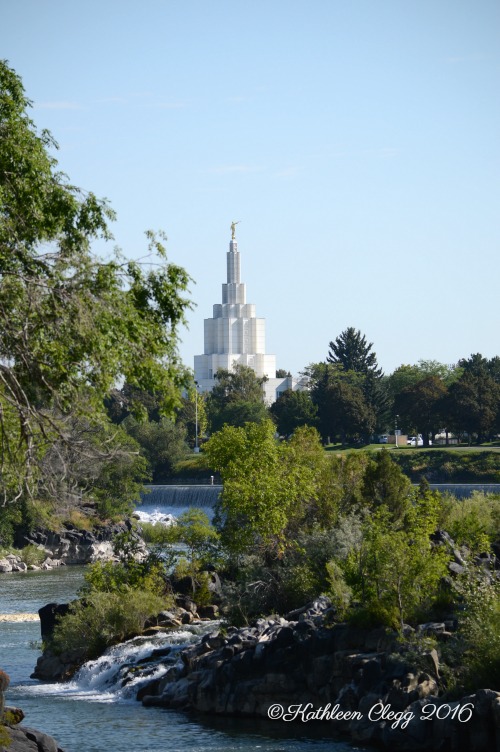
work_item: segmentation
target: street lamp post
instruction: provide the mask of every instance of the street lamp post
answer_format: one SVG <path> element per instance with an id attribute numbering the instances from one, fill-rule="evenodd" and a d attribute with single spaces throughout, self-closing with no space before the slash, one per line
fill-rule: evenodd
<path id="1" fill-rule="evenodd" d="M 195 386 L 195 443 L 194 452 L 199 454 L 198 437 L 198 382 L 196 381 L 194 382 Z"/>

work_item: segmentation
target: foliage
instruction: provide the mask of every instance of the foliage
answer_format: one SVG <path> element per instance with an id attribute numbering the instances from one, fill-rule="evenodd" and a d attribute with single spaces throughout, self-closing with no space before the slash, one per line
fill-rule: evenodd
<path id="1" fill-rule="evenodd" d="M 492 543 L 500 541 L 500 495 L 486 494 L 475 491 L 470 498 L 459 499 L 448 497 L 445 507 L 442 524 L 457 545 L 467 547 L 472 553 L 477 554 L 489 551 Z"/>
<path id="2" fill-rule="evenodd" d="M 14 537 L 14 527 L 21 522 L 21 509 L 18 507 L 0 507 L 0 546 L 9 546 L 13 543 Z"/>
<path id="3" fill-rule="evenodd" d="M 361 334 L 360 330 L 355 330 L 354 327 L 350 327 L 345 330 L 333 341 L 329 343 L 329 352 L 327 358 L 327 362 L 341 365 L 344 370 L 366 375 L 370 374 L 379 378 L 382 374 L 382 370 L 378 368 L 376 354 L 371 351 L 374 343 L 367 343 L 365 336 Z"/>
<path id="4" fill-rule="evenodd" d="M 345 371 L 340 365 L 331 365 L 326 363 L 309 366 L 309 372 L 311 387 L 311 397 L 318 410 L 320 432 L 324 439 L 339 437 L 342 443 L 359 441 L 366 438 L 373 432 L 376 422 L 376 414 L 365 395 L 366 377 L 353 371 Z"/>
<path id="5" fill-rule="evenodd" d="M 211 524 L 207 515 L 202 509 L 191 507 L 179 516 L 175 525 L 170 528 L 173 542 L 181 543 L 187 548 L 187 557 L 191 565 L 195 570 L 199 570 L 204 564 L 213 563 L 213 559 L 216 555 L 216 548 L 219 538 L 217 531 Z"/>
<path id="6" fill-rule="evenodd" d="M 135 531 L 127 531 L 115 536 L 113 544 L 115 555 L 119 561 L 96 562 L 87 568 L 85 575 L 85 584 L 82 589 L 82 594 L 86 596 L 95 592 L 121 593 L 133 589 L 141 589 L 163 597 L 166 590 L 165 567 L 162 558 L 153 551 L 146 555 L 143 549 L 141 540 Z"/>
<path id="7" fill-rule="evenodd" d="M 188 450 L 186 439 L 186 430 L 183 425 L 175 424 L 171 419 L 163 418 L 158 422 L 138 422 L 130 415 L 123 424 L 129 434 L 136 441 L 140 448 L 141 454 L 146 459 L 148 470 L 154 483 L 161 483 L 169 479 L 172 475 L 175 464 L 184 457 Z"/>
<path id="8" fill-rule="evenodd" d="M 429 377 L 436 377 L 448 387 L 452 383 L 458 379 L 464 370 L 457 366 L 443 364 L 434 360 L 419 360 L 416 365 L 403 364 L 397 368 L 394 372 L 385 378 L 388 393 L 392 399 L 405 390 L 405 389 L 414 387 L 417 383 Z"/>
<path id="9" fill-rule="evenodd" d="M 393 460 L 388 450 L 384 448 L 380 452 L 376 453 L 366 469 L 363 480 L 362 493 L 366 503 L 373 508 L 384 506 L 389 510 L 394 520 L 401 520 L 407 511 L 412 489 L 411 483 Z"/>
<path id="10" fill-rule="evenodd" d="M 171 525 L 165 525 L 160 522 L 155 523 L 141 522 L 140 525 L 140 533 L 145 543 L 155 546 L 164 546 L 172 543 L 175 538 L 176 533 L 173 530 Z"/>
<path id="11" fill-rule="evenodd" d="M 260 422 L 268 414 L 264 404 L 263 384 L 266 379 L 257 377 L 253 369 L 236 363 L 233 370 L 219 369 L 215 375 L 216 383 L 206 400 L 206 408 L 209 428 L 211 433 L 218 431 L 226 424 L 231 425 L 242 426 L 247 422 Z"/>
<path id="12" fill-rule="evenodd" d="M 232 553 L 240 553 L 254 546 L 279 552 L 284 548 L 286 541 L 286 530 L 292 518 L 302 519 L 309 500 L 316 498 L 315 467 L 317 462 L 324 460 L 316 433 L 307 428 L 298 429 L 290 442 L 279 443 L 274 437 L 274 426 L 270 420 L 257 424 L 248 423 L 242 428 L 226 426 L 212 437 L 204 447 L 210 466 L 221 473 L 224 485 L 219 504 L 219 523 L 223 545 Z"/>
<path id="13" fill-rule="evenodd" d="M 329 458 L 329 470 L 326 478 L 327 482 L 326 488 L 321 487 L 321 494 L 326 494 L 331 504 L 336 506 L 340 514 L 346 514 L 361 509 L 365 503 L 362 492 L 363 479 L 368 465 L 371 461 L 369 452 L 353 452 L 351 453 L 337 453 Z"/>
<path id="14" fill-rule="evenodd" d="M 119 424 L 130 415 L 140 419 L 159 422 L 160 418 L 160 405 L 158 397 L 152 393 L 126 383 L 119 389 L 112 389 L 104 401 L 108 416 L 113 423 Z"/>
<path id="15" fill-rule="evenodd" d="M 245 401 L 242 400 L 229 403 L 223 407 L 216 413 L 214 413 L 212 404 L 211 409 L 211 413 L 210 424 L 212 432 L 219 430 L 225 425 L 241 427 L 250 422 L 255 423 L 259 423 L 268 418 L 268 411 L 263 402 Z"/>
<path id="16" fill-rule="evenodd" d="M 500 482 L 500 452 L 485 451 L 451 450 L 432 448 L 434 449 L 406 452 L 395 452 L 391 454 L 392 459 L 413 482 L 418 482 L 422 476 L 432 482 L 451 483 L 469 483 L 473 482 L 494 483 Z"/>
<path id="17" fill-rule="evenodd" d="M 403 423 L 413 432 L 422 434 L 425 447 L 429 445 L 429 434 L 435 435 L 442 423 L 443 399 L 446 393 L 446 386 L 443 380 L 434 375 L 430 375 L 403 389 L 395 398 L 394 409 L 400 416 Z"/>
<path id="18" fill-rule="evenodd" d="M 127 562 L 96 562 L 89 566 L 85 574 L 85 583 L 81 592 L 86 597 L 94 592 L 123 593 L 131 589 L 146 591 L 162 597 L 165 593 L 164 565 L 157 558 L 152 556 L 142 561 L 131 560 Z"/>
<path id="19" fill-rule="evenodd" d="M 389 404 L 388 396 L 385 389 L 382 369 L 378 367 L 376 355 L 372 350 L 373 343 L 367 343 L 366 338 L 359 330 L 349 327 L 338 336 L 335 341 L 330 342 L 327 361 L 347 373 L 351 372 L 357 374 L 361 381 L 359 385 L 362 390 L 364 399 L 376 422 L 381 423 L 387 417 Z M 373 430 L 366 426 L 367 435 Z"/>
<path id="20" fill-rule="evenodd" d="M 58 653 L 71 650 L 80 651 L 84 660 L 96 658 L 109 646 L 140 634 L 148 618 L 158 613 L 168 605 L 168 601 L 146 589 L 129 587 L 119 591 L 106 591 L 94 590 L 87 595 L 84 601 L 79 600 L 72 603 L 69 612 L 59 620 L 55 627 L 51 647 Z"/>
<path id="21" fill-rule="evenodd" d="M 330 598 L 338 619 L 341 620 L 346 616 L 349 608 L 352 596 L 352 590 L 347 584 L 345 580 L 344 573 L 341 567 L 334 559 L 326 563 L 326 567 L 328 578 L 328 587 L 326 593 Z"/>
<path id="22" fill-rule="evenodd" d="M 446 573 L 446 553 L 439 549 L 432 549 L 427 530 L 427 524 L 421 525 L 418 514 L 415 515 L 408 530 L 394 528 L 387 508 L 381 508 L 366 523 L 363 541 L 359 549 L 352 551 L 343 567 L 347 584 L 353 589 L 353 597 L 357 598 L 362 608 L 372 612 L 380 609 L 380 617 L 387 626 L 402 628 L 406 621 L 416 622 L 422 614 L 428 611 L 438 594 L 441 580 Z"/>
<path id="23" fill-rule="evenodd" d="M 179 401 L 179 390 L 188 380 L 177 353 L 178 330 L 190 305 L 185 295 L 190 278 L 183 268 L 167 262 L 162 237 L 148 232 L 149 247 L 156 265 L 144 270 L 138 262 L 127 262 L 117 254 L 104 261 L 91 253 L 91 242 L 98 238 L 111 239 L 107 224 L 114 216 L 106 203 L 73 187 L 57 169 L 57 162 L 48 152 L 57 145 L 46 131 L 39 132 L 26 113 L 30 105 L 18 76 L 5 62 L 0 63 L 0 322 L 2 337 L 0 345 L 0 455 L 3 503 L 11 503 L 32 495 L 53 495 L 54 475 L 59 470 L 59 484 L 63 481 L 68 462 L 47 461 L 56 446 L 74 454 L 81 449 L 71 434 L 76 420 L 103 427 L 107 421 L 102 401 L 120 380 L 159 395 L 161 411 L 170 412 Z M 109 434 L 100 446 L 87 442 L 81 451 L 88 461 L 117 455 Z"/>
<path id="24" fill-rule="evenodd" d="M 27 544 L 20 552 L 21 560 L 28 566 L 33 565 L 40 566 L 47 557 L 46 552 L 42 549 L 33 544 Z"/>
<path id="25" fill-rule="evenodd" d="M 500 430 L 500 384 L 485 370 L 465 369 L 464 373 L 460 379 L 451 385 L 444 407 L 448 420 L 448 425 L 455 431 L 466 431 L 469 436 L 469 443 L 472 436 L 476 435 L 478 443 L 486 436 L 490 435 L 496 430 Z"/>
<path id="26" fill-rule="evenodd" d="M 307 391 L 294 391 L 290 388 L 281 393 L 277 400 L 271 405 L 270 410 L 271 415 L 276 422 L 278 431 L 281 435 L 288 436 L 292 434 L 296 428 L 305 425 L 316 427 L 317 423 L 317 407 L 313 402 Z"/>
<path id="27" fill-rule="evenodd" d="M 466 649 L 462 657 L 462 664 L 465 670 L 465 683 L 470 690 L 485 687 L 496 687 L 500 673 L 500 583 L 496 580 L 485 577 L 485 573 L 479 569 L 470 568 L 456 586 L 459 594 L 463 600 L 464 612 L 461 618 L 460 627 L 460 632 L 466 643 Z"/>
<path id="28" fill-rule="evenodd" d="M 208 423 L 206 410 L 205 397 L 203 394 L 197 393 L 198 386 L 195 384 L 194 388 L 190 389 L 186 397 L 182 397 L 181 406 L 177 412 L 176 423 L 185 428 L 187 435 L 187 440 L 190 447 L 194 447 L 196 443 L 196 423 L 198 428 L 198 446 L 207 431 Z"/>

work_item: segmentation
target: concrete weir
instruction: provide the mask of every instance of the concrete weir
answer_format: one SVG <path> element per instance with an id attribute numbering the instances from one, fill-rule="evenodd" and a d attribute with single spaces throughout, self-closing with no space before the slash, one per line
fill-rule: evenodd
<path id="1" fill-rule="evenodd" d="M 146 506 L 165 507 L 177 507 L 181 508 L 192 507 L 213 507 L 215 504 L 222 490 L 222 485 L 200 484 L 170 485 L 148 485 L 142 495 L 142 503 L 141 508 Z"/>

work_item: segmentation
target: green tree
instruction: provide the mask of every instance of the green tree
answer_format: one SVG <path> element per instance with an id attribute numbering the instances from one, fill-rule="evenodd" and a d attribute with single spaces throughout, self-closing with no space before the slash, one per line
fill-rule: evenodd
<path id="1" fill-rule="evenodd" d="M 375 454 L 374 458 L 366 468 L 363 480 L 362 494 L 368 506 L 375 508 L 385 507 L 390 513 L 394 521 L 401 521 L 408 511 L 410 500 L 412 496 L 412 486 L 409 479 L 392 459 L 388 450 L 384 448 Z"/>
<path id="2" fill-rule="evenodd" d="M 434 360 L 419 360 L 417 364 L 413 365 L 403 364 L 385 379 L 389 396 L 393 399 L 406 388 L 414 387 L 420 381 L 428 377 L 433 376 L 441 380 L 447 387 L 459 378 L 463 370 L 461 367 L 457 366 L 444 364 Z"/>
<path id="3" fill-rule="evenodd" d="M 192 507 L 178 517 L 176 524 L 169 528 L 172 534 L 172 540 L 184 544 L 187 550 L 187 554 L 190 565 L 196 573 L 204 564 L 213 563 L 213 559 L 216 554 L 216 548 L 219 538 L 217 531 L 211 524 L 207 515 L 202 509 Z"/>
<path id="4" fill-rule="evenodd" d="M 355 330 L 354 327 L 350 327 L 345 330 L 333 341 L 329 343 L 329 350 L 327 358 L 327 362 L 338 365 L 341 365 L 344 370 L 366 375 L 370 374 L 377 378 L 382 375 L 382 369 L 378 368 L 376 354 L 372 351 L 373 343 L 367 343 L 366 336 L 362 335 L 360 330 Z"/>
<path id="5" fill-rule="evenodd" d="M 186 396 L 182 396 L 182 403 L 177 412 L 177 423 L 184 426 L 187 432 L 187 439 L 190 447 L 195 447 L 196 441 L 196 424 L 198 432 L 198 445 L 200 445 L 201 440 L 205 435 L 207 430 L 208 424 L 206 409 L 206 399 L 205 395 L 196 392 L 197 386 L 193 385 Z"/>
<path id="6" fill-rule="evenodd" d="M 313 426 L 317 426 L 317 407 L 313 402 L 308 391 L 295 391 L 288 389 L 281 393 L 277 400 L 270 406 L 270 413 L 276 422 L 278 431 L 282 435 L 291 435 L 297 427 L 305 425 Z"/>
<path id="7" fill-rule="evenodd" d="M 158 422 L 138 422 L 130 415 L 124 423 L 126 430 L 136 441 L 140 447 L 141 453 L 146 459 L 153 483 L 162 483 L 171 477 L 176 463 L 185 457 L 188 450 L 186 439 L 186 428 L 181 424 L 177 424 L 168 418 L 163 418 Z"/>
<path id="8" fill-rule="evenodd" d="M 407 386 L 395 397 L 394 409 L 401 416 L 404 425 L 409 426 L 410 429 L 422 434 L 424 446 L 429 446 L 429 435 L 434 435 L 443 423 L 443 400 L 447 392 L 446 385 L 440 377 L 431 375 L 416 382 L 411 386 Z"/>
<path id="9" fill-rule="evenodd" d="M 426 526 L 420 527 L 417 518 L 410 531 L 394 530 L 388 509 L 380 508 L 366 524 L 364 540 L 359 550 L 351 554 L 351 567 L 347 582 L 353 589 L 356 597 L 360 598 L 361 613 L 370 613 L 390 626 L 402 628 L 407 621 L 415 623 L 428 611 L 438 594 L 441 580 L 446 574 L 447 555 L 440 549 L 432 549 Z"/>
<path id="10" fill-rule="evenodd" d="M 216 383 L 206 400 L 207 415 L 210 432 L 214 433 L 222 428 L 224 424 L 240 426 L 247 422 L 259 422 L 268 416 L 264 401 L 263 384 L 267 378 L 258 378 L 252 368 L 235 363 L 233 370 L 219 369 L 215 375 Z"/>
<path id="11" fill-rule="evenodd" d="M 291 522 L 304 517 L 304 510 L 308 508 L 308 501 L 315 497 L 317 492 L 315 458 L 323 457 L 316 432 L 303 434 L 310 429 L 298 429 L 291 442 L 278 442 L 275 438 L 275 426 L 269 419 L 259 424 L 248 423 L 243 427 L 226 426 L 220 431 L 213 435 L 204 447 L 210 467 L 221 473 L 224 486 L 219 505 L 218 514 L 222 543 L 232 554 L 239 554 L 254 548 L 278 555 L 287 545 L 287 529 Z"/>
<path id="12" fill-rule="evenodd" d="M 341 368 L 346 372 L 352 372 L 361 377 L 358 385 L 362 390 L 365 401 L 374 413 L 377 425 L 381 426 L 387 418 L 389 406 L 389 401 L 386 392 L 382 369 L 378 367 L 376 355 L 372 350 L 373 343 L 368 343 L 365 336 L 358 330 L 350 327 L 345 330 L 333 341 L 329 343 L 329 351 L 327 357 L 327 362 Z"/>
<path id="13" fill-rule="evenodd" d="M 495 431 L 500 429 L 500 385 L 492 377 L 486 369 L 477 371 L 466 369 L 460 379 L 451 385 L 442 409 L 446 416 L 448 425 L 457 432 L 467 432 L 470 442 L 475 434 L 478 444 Z"/>
<path id="14" fill-rule="evenodd" d="M 359 441 L 363 439 L 366 441 L 375 428 L 376 420 L 376 413 L 366 398 L 364 391 L 365 377 L 353 371 L 344 371 L 342 367 L 325 363 L 313 366 L 309 372 L 312 373 L 311 398 L 318 410 L 320 432 L 324 439 L 338 437 L 342 443 Z"/>
<path id="15" fill-rule="evenodd" d="M 27 112 L 30 105 L 18 75 L 4 62 L 0 62 L 0 325 L 3 333 L 0 343 L 0 462 L 3 503 L 9 503 L 34 494 L 51 493 L 42 464 L 48 448 L 72 441 L 67 423 L 81 418 L 104 426 L 107 422 L 103 401 L 120 380 L 159 396 L 161 411 L 168 413 L 179 403 L 180 388 L 188 382 L 177 352 L 178 332 L 190 304 L 185 295 L 190 280 L 184 269 L 168 262 L 161 237 L 148 232 L 151 253 L 155 253 L 160 265 L 145 271 L 139 263 L 123 260 L 119 254 L 105 261 L 92 254 L 91 245 L 96 238 L 111 239 L 107 223 L 114 216 L 105 202 L 72 186 L 60 171 L 49 151 L 57 146 L 47 131 L 38 132 Z M 106 441 L 96 452 L 101 459 L 110 447 Z"/>

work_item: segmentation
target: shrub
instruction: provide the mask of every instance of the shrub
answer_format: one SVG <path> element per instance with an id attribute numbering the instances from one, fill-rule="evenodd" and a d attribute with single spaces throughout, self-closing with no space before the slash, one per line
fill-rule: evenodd
<path id="1" fill-rule="evenodd" d="M 500 583 L 496 581 L 489 581 L 485 576 L 484 571 L 471 569 L 458 584 L 457 588 L 463 599 L 464 613 L 461 621 L 460 632 L 465 640 L 466 648 L 462 660 L 465 673 L 465 683 L 470 690 L 487 687 L 497 689 L 498 681 L 500 674 Z"/>
<path id="2" fill-rule="evenodd" d="M 165 592 L 165 581 L 163 565 L 154 556 L 142 561 L 134 560 L 116 563 L 111 561 L 103 562 L 96 562 L 90 566 L 85 574 L 85 584 L 81 591 L 85 596 L 94 592 L 115 593 L 125 593 L 131 589 L 146 591 L 154 595 L 163 596 Z"/>
<path id="3" fill-rule="evenodd" d="M 141 535 L 144 541 L 149 544 L 156 545 L 170 544 L 175 540 L 176 534 L 173 530 L 173 526 L 167 526 L 161 523 L 140 522 L 140 527 Z"/>
<path id="4" fill-rule="evenodd" d="M 53 633 L 52 646 L 56 653 L 76 650 L 81 653 L 84 660 L 96 658 L 109 646 L 140 634 L 144 627 L 146 620 L 170 605 L 166 600 L 144 589 L 129 588 L 123 592 L 101 592 L 95 591 L 86 597 L 84 601 L 79 600 L 71 604 L 69 612 L 58 621 Z"/>
<path id="5" fill-rule="evenodd" d="M 470 498 L 460 499 L 449 497 L 446 503 L 445 519 L 443 521 L 443 525 L 457 544 L 467 546 L 474 554 L 489 550 L 492 543 L 500 539 L 500 496 L 498 495 L 474 492 Z"/>
<path id="6" fill-rule="evenodd" d="M 29 566 L 32 565 L 36 566 L 40 566 L 46 558 L 47 556 L 46 552 L 42 549 L 33 544 L 29 544 L 23 548 L 20 553 L 21 558 L 24 563 Z"/>
<path id="7" fill-rule="evenodd" d="M 335 608 L 338 619 L 342 620 L 347 614 L 352 595 L 352 590 L 345 581 L 342 569 L 333 559 L 326 566 L 329 586 L 326 593 L 330 598 L 333 607 Z"/>

